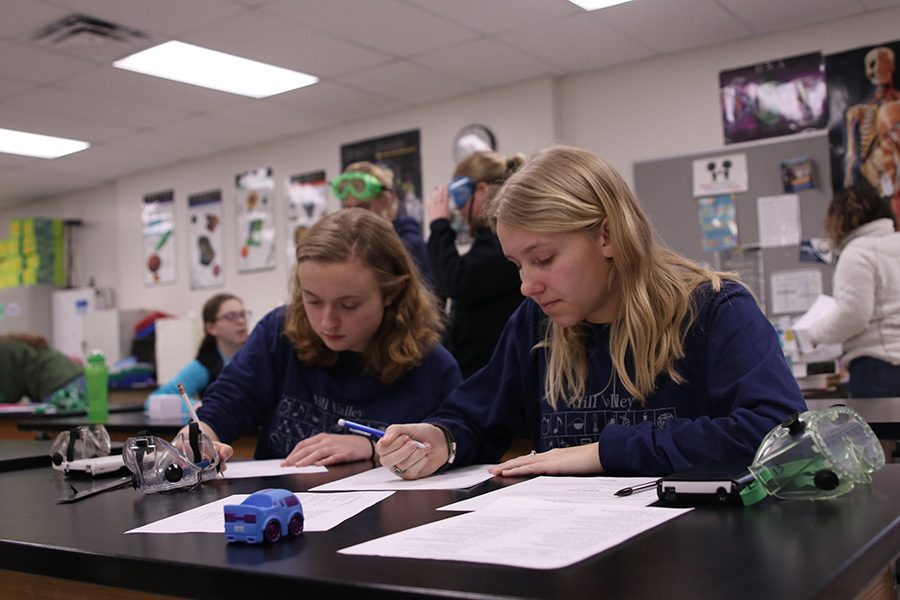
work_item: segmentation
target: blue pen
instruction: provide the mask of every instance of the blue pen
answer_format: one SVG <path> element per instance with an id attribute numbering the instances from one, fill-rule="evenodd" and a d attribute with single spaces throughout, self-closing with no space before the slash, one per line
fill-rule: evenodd
<path id="1" fill-rule="evenodd" d="M 337 422 L 337 426 L 342 426 L 350 430 L 377 438 L 381 438 L 385 435 L 384 431 L 340 418 Z M 413 443 L 420 448 L 425 448 L 426 446 L 421 442 L 413 440 Z"/>
<path id="2" fill-rule="evenodd" d="M 337 421 L 338 426 L 344 427 L 353 431 L 369 435 L 376 438 L 380 438 L 384 436 L 384 431 L 379 430 L 371 427 L 350 421 L 349 421 L 342 418 Z"/>

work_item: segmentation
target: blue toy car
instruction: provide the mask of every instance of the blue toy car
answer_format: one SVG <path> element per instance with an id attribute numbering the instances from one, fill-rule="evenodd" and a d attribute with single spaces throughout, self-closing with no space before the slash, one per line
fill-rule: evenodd
<path id="1" fill-rule="evenodd" d="M 284 489 L 264 489 L 252 494 L 239 505 L 224 505 L 225 534 L 228 541 L 241 541 L 249 543 L 276 542 L 284 536 L 288 535 L 295 537 L 303 533 L 304 517 L 301 503 L 291 491 Z"/>

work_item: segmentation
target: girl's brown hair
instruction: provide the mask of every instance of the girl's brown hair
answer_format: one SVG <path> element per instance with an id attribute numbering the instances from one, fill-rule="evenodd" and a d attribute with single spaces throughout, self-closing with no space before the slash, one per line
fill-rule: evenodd
<path id="1" fill-rule="evenodd" d="M 394 297 L 393 302 L 385 308 L 382 323 L 362 353 L 365 372 L 375 375 L 384 383 L 391 383 L 421 363 L 424 357 L 440 342 L 443 326 L 436 299 L 421 280 L 418 270 L 390 223 L 364 209 L 350 208 L 326 215 L 305 232 L 297 245 L 296 260 L 298 265 L 303 262 L 339 263 L 357 259 L 372 270 L 384 298 Z M 337 353 L 329 349 L 317 335 L 309 322 L 302 298 L 302 288 L 295 268 L 291 301 L 286 311 L 285 334 L 292 342 L 301 363 L 313 367 L 335 365 Z"/>

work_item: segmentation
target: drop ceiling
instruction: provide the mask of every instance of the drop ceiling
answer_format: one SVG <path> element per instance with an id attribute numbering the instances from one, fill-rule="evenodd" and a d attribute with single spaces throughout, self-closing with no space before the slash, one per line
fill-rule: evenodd
<path id="1" fill-rule="evenodd" d="M 0 11 L 0 127 L 90 141 L 92 148 L 60 159 L 46 160 L 0 153 L 0 208 L 100 185 L 134 173 L 207 155 L 537 77 L 567 75 L 900 5 L 900 0 L 640 0 L 590 13 L 562 0 L 3 0 Z M 319 76 L 319 84 L 264 99 L 252 99 L 114 69 L 111 62 L 136 51 L 174 39 Z M 64 38 L 38 36 L 47 25 L 78 13 L 144 34 L 116 40 L 85 33 Z"/>

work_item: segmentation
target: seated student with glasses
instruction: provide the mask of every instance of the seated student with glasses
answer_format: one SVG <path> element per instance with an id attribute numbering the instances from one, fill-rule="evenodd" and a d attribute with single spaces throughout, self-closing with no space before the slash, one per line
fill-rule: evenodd
<path id="1" fill-rule="evenodd" d="M 360 161 L 347 166 L 342 174 L 335 178 L 331 185 L 333 193 L 340 201 L 343 208 L 364 208 L 376 214 L 391 223 L 407 249 L 427 284 L 433 286 L 433 276 L 428 260 L 428 254 L 423 235 L 421 224 L 410 215 L 399 215 L 399 202 L 394 189 L 394 176 L 391 170 L 366 161 Z"/>
<path id="2" fill-rule="evenodd" d="M 179 394 L 178 383 L 182 384 L 187 395 L 192 398 L 200 398 L 208 386 L 217 379 L 224 367 L 244 345 L 249 336 L 248 323 L 250 313 L 245 309 L 241 300 L 233 295 L 224 293 L 215 295 L 204 304 L 202 314 L 205 334 L 195 358 L 179 371 L 173 379 L 158 388 L 150 395 L 169 394 Z"/>
<path id="3" fill-rule="evenodd" d="M 380 430 L 392 423 L 423 419 L 439 405 L 461 381 L 459 369 L 451 354 L 440 345 L 442 322 L 435 297 L 428 289 L 400 239 L 388 222 L 363 209 L 344 209 L 324 216 L 299 237 L 290 302 L 267 313 L 254 329 L 246 345 L 204 395 L 198 414 L 201 430 L 215 442 L 222 462 L 233 454 L 229 444 L 248 432 L 258 433 L 255 459 L 285 458 L 284 466 L 327 465 L 375 459 L 374 439 L 352 434 L 337 423 L 342 417 Z"/>

